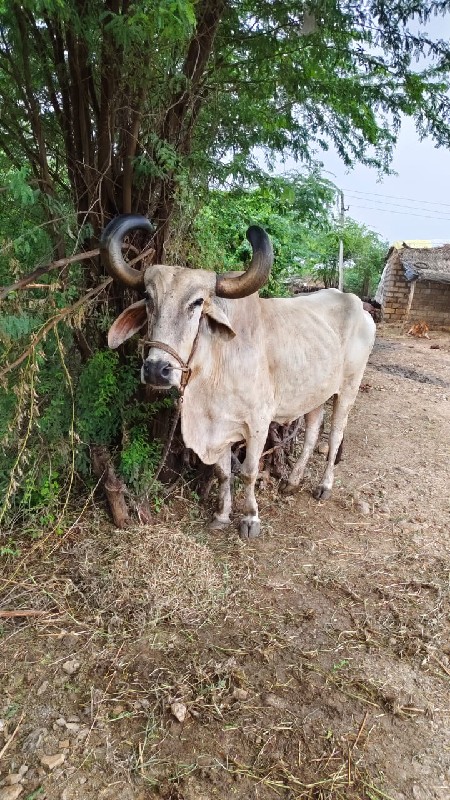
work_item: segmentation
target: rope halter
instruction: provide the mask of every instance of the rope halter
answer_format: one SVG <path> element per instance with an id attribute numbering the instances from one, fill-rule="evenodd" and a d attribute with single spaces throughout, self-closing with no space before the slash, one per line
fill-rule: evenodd
<path id="1" fill-rule="evenodd" d="M 178 369 L 182 372 L 179 390 L 180 393 L 179 402 L 182 403 L 184 393 L 192 372 L 190 364 L 196 349 L 198 341 L 200 328 L 200 323 L 203 317 L 203 314 L 200 318 L 199 325 L 187 362 L 185 362 L 171 346 L 157 340 L 152 340 L 142 339 L 141 344 L 143 347 L 147 345 L 149 348 L 154 347 L 168 353 L 170 355 L 178 362 L 179 366 L 171 366 L 172 369 Z"/>

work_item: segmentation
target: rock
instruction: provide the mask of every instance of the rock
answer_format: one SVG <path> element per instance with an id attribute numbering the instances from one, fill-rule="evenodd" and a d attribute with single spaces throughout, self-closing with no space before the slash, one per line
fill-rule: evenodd
<path id="1" fill-rule="evenodd" d="M 70 746 L 70 740 L 68 739 L 64 740 L 61 740 L 59 743 L 59 748 L 63 750 L 64 749 L 68 749 Z"/>
<path id="2" fill-rule="evenodd" d="M 183 722 L 185 720 L 187 712 L 187 708 L 182 702 L 176 701 L 171 704 L 170 708 L 172 714 L 179 722 Z"/>
<path id="3" fill-rule="evenodd" d="M 61 728 L 66 726 L 66 721 L 62 716 L 55 721 L 55 726 L 61 727 Z"/>
<path id="4" fill-rule="evenodd" d="M 57 767 L 61 766 L 64 762 L 66 757 L 64 753 L 57 753 L 59 754 L 41 756 L 40 763 L 50 771 L 51 771 Z"/>
<path id="5" fill-rule="evenodd" d="M 19 773 L 22 778 L 29 770 L 29 769 L 28 765 L 24 764 L 19 769 Z"/>
<path id="6" fill-rule="evenodd" d="M 232 694 L 232 697 L 237 700 L 245 700 L 247 699 L 249 695 L 248 691 L 238 687 L 235 687 Z"/>
<path id="7" fill-rule="evenodd" d="M 68 731 L 77 732 L 79 731 L 81 727 L 79 723 L 75 722 L 67 722 L 66 724 L 66 728 Z"/>
<path id="8" fill-rule="evenodd" d="M 72 715 L 68 717 L 67 722 L 72 723 L 78 723 L 80 722 L 80 718 L 76 715 Z"/>
<path id="9" fill-rule="evenodd" d="M 9 773 L 6 777 L 6 781 L 8 785 L 15 785 L 19 783 L 22 777 L 19 773 Z"/>
<path id="10" fill-rule="evenodd" d="M 370 515 L 371 511 L 371 507 L 370 506 L 367 502 L 362 500 L 359 500 L 355 503 L 355 507 L 357 511 L 363 515 Z"/>
<path id="11" fill-rule="evenodd" d="M 37 690 L 36 694 L 39 697 L 45 693 L 49 686 L 49 681 L 45 680 Z"/>
<path id="12" fill-rule="evenodd" d="M 75 659 L 71 659 L 73 660 L 69 660 L 62 665 L 63 670 L 69 675 L 71 676 L 77 673 L 80 668 L 81 664 Z"/>
<path id="13" fill-rule="evenodd" d="M 0 719 L 0 733 L 4 733 L 7 729 L 7 723 L 4 719 Z"/>
<path id="14" fill-rule="evenodd" d="M 320 454 L 327 456 L 329 451 L 329 447 L 328 442 L 324 441 L 320 442 L 317 449 Z"/>
<path id="15" fill-rule="evenodd" d="M 37 728 L 28 735 L 25 740 L 22 746 L 22 751 L 27 754 L 33 754 L 42 747 L 45 737 L 48 733 L 47 728 Z"/>
<path id="16" fill-rule="evenodd" d="M 17 785 L 13 786 L 8 786 L 0 790 L 0 800 L 15 800 L 19 797 L 23 790 L 23 786 Z"/>
<path id="17" fill-rule="evenodd" d="M 77 734 L 76 739 L 78 743 L 84 739 L 86 739 L 89 734 L 90 730 L 89 728 L 82 728 Z"/>

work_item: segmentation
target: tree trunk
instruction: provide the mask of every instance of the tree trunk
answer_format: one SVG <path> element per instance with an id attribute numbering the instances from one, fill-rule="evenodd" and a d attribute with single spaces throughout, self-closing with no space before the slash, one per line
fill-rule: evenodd
<path id="1" fill-rule="evenodd" d="M 125 493 L 126 487 L 122 480 L 117 476 L 111 463 L 110 456 L 106 447 L 98 445 L 91 447 L 91 454 L 92 466 L 94 474 L 99 480 L 105 494 L 115 526 L 122 529 L 128 526 L 131 522 L 125 497 Z"/>

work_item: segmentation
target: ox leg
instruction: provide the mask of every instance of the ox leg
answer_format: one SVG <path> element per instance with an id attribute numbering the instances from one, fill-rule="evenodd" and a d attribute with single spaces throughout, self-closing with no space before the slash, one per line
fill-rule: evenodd
<path id="1" fill-rule="evenodd" d="M 246 442 L 246 457 L 242 465 L 240 475 L 245 487 L 243 506 L 244 515 L 240 522 L 239 532 L 242 539 L 249 539 L 259 537 L 260 529 L 260 523 L 258 511 L 258 507 L 255 495 L 255 486 L 258 473 L 259 462 L 263 450 L 267 435 L 267 431 L 260 437 L 253 439 Z"/>
<path id="2" fill-rule="evenodd" d="M 218 479 L 219 487 L 219 493 L 217 510 L 209 527 L 214 530 L 222 529 L 230 524 L 230 515 L 232 508 L 231 485 L 231 448 L 228 448 L 224 455 L 219 459 L 214 468 L 215 474 Z"/>
<path id="3" fill-rule="evenodd" d="M 281 488 L 282 494 L 293 494 L 298 491 L 299 485 L 303 478 L 306 466 L 315 448 L 318 438 L 323 419 L 323 406 L 320 406 L 305 415 L 305 429 L 303 449 L 300 457 L 294 466 L 290 474 L 287 482 Z"/>
<path id="4" fill-rule="evenodd" d="M 343 436 L 347 423 L 349 412 L 354 402 L 359 386 L 359 382 L 355 393 L 347 391 L 344 396 L 340 395 L 334 395 L 332 418 L 331 421 L 331 428 L 329 436 L 329 449 L 326 468 L 323 476 L 321 482 L 313 492 L 313 496 L 318 500 L 325 500 L 330 497 L 334 479 L 334 471 L 335 463 L 339 463 Z"/>

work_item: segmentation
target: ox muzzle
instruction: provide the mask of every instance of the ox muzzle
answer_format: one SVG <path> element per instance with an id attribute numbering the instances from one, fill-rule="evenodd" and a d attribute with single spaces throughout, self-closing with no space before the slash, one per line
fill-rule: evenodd
<path id="1" fill-rule="evenodd" d="M 173 348 L 166 344 L 159 341 L 151 340 L 143 340 L 143 345 L 149 345 L 150 347 L 147 357 L 143 361 L 141 372 L 141 378 L 142 382 L 161 390 L 176 387 L 183 394 L 191 373 L 189 362 L 194 352 L 198 337 L 198 331 L 187 364 L 183 360 Z"/>
<path id="2" fill-rule="evenodd" d="M 150 349 L 146 359 L 144 359 L 141 372 L 141 378 L 142 382 L 159 389 L 167 389 L 174 387 L 179 388 L 181 399 L 191 374 L 191 368 L 189 365 L 197 346 L 200 328 L 199 325 L 191 350 L 188 360 L 184 362 L 177 352 L 169 345 L 156 340 L 142 340 L 143 346 L 148 345 Z M 167 355 L 173 359 L 176 363 L 167 359 Z"/>
<path id="3" fill-rule="evenodd" d="M 168 360 L 161 358 L 148 358 L 143 361 L 141 372 L 141 379 L 143 383 L 148 384 L 159 389 L 168 389 L 179 384 L 179 380 L 174 367 Z"/>

